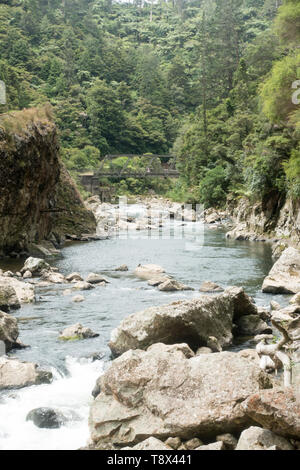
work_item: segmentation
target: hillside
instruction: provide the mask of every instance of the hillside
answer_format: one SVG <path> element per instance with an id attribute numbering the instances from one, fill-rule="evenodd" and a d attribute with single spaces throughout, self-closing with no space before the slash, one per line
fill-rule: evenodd
<path id="1" fill-rule="evenodd" d="M 208 206 L 224 206 L 229 193 L 236 199 L 243 195 L 253 200 L 271 197 L 274 192 L 299 198 L 300 169 L 298 143 L 298 108 L 292 102 L 292 84 L 297 78 L 297 46 L 300 14 L 298 1 L 286 0 L 281 8 L 279 0 L 199 0 L 149 3 L 120 3 L 108 0 L 55 0 L 50 3 L 44 0 L 11 0 L 0 4 L 0 77 L 8 86 L 8 105 L 0 105 L 0 111 L 22 108 L 47 102 L 53 105 L 60 136 L 63 158 L 69 168 L 93 168 L 106 152 L 165 153 L 175 151 L 179 159 L 180 179 L 170 195 L 176 199 L 201 202 Z"/>

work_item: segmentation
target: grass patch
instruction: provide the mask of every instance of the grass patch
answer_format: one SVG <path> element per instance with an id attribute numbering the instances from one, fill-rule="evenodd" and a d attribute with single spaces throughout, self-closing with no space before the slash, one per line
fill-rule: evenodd
<path id="1" fill-rule="evenodd" d="M 24 135 L 28 131 L 28 127 L 39 124 L 48 125 L 53 122 L 53 111 L 50 103 L 46 103 L 45 105 L 33 108 L 25 109 L 21 111 L 14 111 L 0 115 L 0 127 L 4 132 L 4 133 L 9 135 L 12 134 Z"/>

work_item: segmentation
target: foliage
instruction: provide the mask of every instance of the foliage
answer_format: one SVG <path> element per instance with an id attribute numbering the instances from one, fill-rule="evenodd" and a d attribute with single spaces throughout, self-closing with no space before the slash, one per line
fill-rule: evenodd
<path id="1" fill-rule="evenodd" d="M 228 193 L 253 195 L 258 198 L 273 190 L 298 195 L 298 148 L 300 121 L 300 110 L 292 102 L 292 83 L 299 78 L 300 8 L 297 0 L 260 0 L 184 0 L 118 2 L 114 0 L 8 0 L 0 4 L 0 77 L 7 85 L 7 105 L 0 105 L 0 112 L 33 107 L 50 102 L 59 128 L 63 157 L 69 169 L 94 169 L 106 153 L 163 154 L 176 152 L 180 179 L 174 182 L 135 177 L 121 181 L 109 181 L 122 192 L 168 191 L 172 198 L 218 206 L 224 205 Z M 1 119 L 7 128 L 17 126 L 20 133 L 23 124 Z"/>

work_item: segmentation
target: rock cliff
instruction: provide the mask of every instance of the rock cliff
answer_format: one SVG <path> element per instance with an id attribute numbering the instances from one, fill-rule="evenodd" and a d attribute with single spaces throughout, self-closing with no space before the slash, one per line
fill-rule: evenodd
<path id="1" fill-rule="evenodd" d="M 296 200 L 286 199 L 277 193 L 273 193 L 258 202 L 252 202 L 246 198 L 240 199 L 238 203 L 229 201 L 228 210 L 235 224 L 235 229 L 228 233 L 228 237 L 239 239 L 254 240 L 263 241 L 267 239 L 290 239 L 292 244 L 299 244 L 300 240 L 300 201 Z"/>
<path id="2" fill-rule="evenodd" d="M 59 158 L 59 149 L 56 126 L 46 114 L 34 109 L 23 111 L 0 117 L 0 219 L 1 226 L 0 237 L 0 255 L 16 252 L 30 251 L 30 245 L 45 240 L 55 239 L 59 243 L 66 231 L 77 234 L 84 232 L 94 232 L 96 227 L 94 216 L 86 209 L 76 188 Z"/>

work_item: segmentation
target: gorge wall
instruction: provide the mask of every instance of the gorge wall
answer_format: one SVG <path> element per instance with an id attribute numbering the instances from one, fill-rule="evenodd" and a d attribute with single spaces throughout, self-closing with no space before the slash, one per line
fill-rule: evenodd
<path id="1" fill-rule="evenodd" d="M 56 127 L 54 123 L 45 117 L 41 118 L 33 118 L 35 110 L 26 110 L 16 113 L 5 120 L 0 118 L 0 255 L 4 255 L 14 252 L 30 251 L 30 245 L 45 240 L 54 240 L 59 244 L 67 233 L 78 235 L 83 232 L 88 233 L 95 232 L 96 226 L 93 214 L 85 208 L 79 193 L 74 183 L 59 158 L 59 147 Z"/>
<path id="2" fill-rule="evenodd" d="M 228 201 L 228 211 L 236 226 L 227 236 L 239 239 L 257 240 L 274 239 L 289 239 L 290 243 L 298 245 L 300 242 L 300 200 L 293 200 L 285 197 L 276 192 L 274 192 L 258 202 L 252 202 L 246 198 L 241 198 L 237 203 L 232 201 Z"/>

